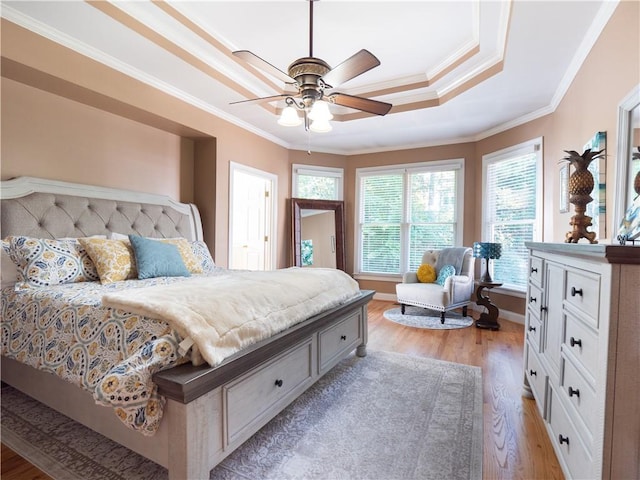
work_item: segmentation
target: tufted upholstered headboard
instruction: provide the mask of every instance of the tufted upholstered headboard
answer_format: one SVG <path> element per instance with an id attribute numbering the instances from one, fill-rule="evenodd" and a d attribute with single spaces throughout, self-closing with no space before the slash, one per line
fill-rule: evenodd
<path id="1" fill-rule="evenodd" d="M 23 235 L 41 238 L 77 237 L 106 234 L 113 232 L 163 238 L 184 237 L 190 240 L 202 240 L 202 229 L 199 213 L 195 205 L 177 202 L 165 196 L 28 177 L 20 177 L 1 182 L 0 191 L 1 238 L 11 235 Z"/>

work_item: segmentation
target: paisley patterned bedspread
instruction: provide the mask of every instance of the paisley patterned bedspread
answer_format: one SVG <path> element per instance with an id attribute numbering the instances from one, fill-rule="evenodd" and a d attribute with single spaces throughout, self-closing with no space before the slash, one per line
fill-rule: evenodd
<path id="1" fill-rule="evenodd" d="M 92 393 L 97 403 L 115 408 L 116 415 L 129 427 L 146 435 L 153 435 L 159 426 L 165 399 L 157 394 L 157 388 L 152 381 L 152 374 L 190 360 L 178 354 L 178 345 L 183 339 L 165 323 L 142 316 L 101 307 L 102 294 L 117 290 L 144 287 L 181 281 L 178 277 L 163 277 L 144 280 L 131 280 L 102 285 L 98 282 L 86 282 L 66 284 L 43 288 L 35 288 L 16 293 L 12 287 L 2 289 L 1 304 L 2 355 L 54 374 Z"/>

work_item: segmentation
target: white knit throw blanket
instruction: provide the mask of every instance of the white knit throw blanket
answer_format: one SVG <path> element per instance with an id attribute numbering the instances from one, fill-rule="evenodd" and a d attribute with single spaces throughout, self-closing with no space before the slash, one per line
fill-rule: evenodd
<path id="1" fill-rule="evenodd" d="M 229 356 L 247 346 L 272 336 L 299 322 L 350 299 L 360 292 L 357 282 L 341 270 L 314 268 L 294 268 L 273 271 L 233 271 L 213 277 L 190 277 L 179 283 L 140 288 L 106 294 L 101 298 L 104 306 L 166 321 L 171 326 L 185 339 L 190 339 L 195 343 L 191 353 L 191 361 L 196 365 L 203 363 L 203 358 L 210 366 L 216 366 Z"/>

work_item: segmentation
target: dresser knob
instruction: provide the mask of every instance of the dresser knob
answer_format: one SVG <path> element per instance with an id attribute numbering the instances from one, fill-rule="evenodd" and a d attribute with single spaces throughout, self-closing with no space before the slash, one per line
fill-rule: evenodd
<path id="1" fill-rule="evenodd" d="M 530 368 L 530 373 L 529 371 L 530 376 L 537 376 L 537 372 L 531 369 Z"/>
<path id="2" fill-rule="evenodd" d="M 347 336 L 345 335 L 343 335 L 339 338 L 343 341 L 346 341 L 347 340 Z"/>
<path id="3" fill-rule="evenodd" d="M 540 309 L 541 312 L 545 312 L 549 309 L 545 306 L 541 306 Z"/>
<path id="4" fill-rule="evenodd" d="M 283 385 L 283 381 L 282 379 L 278 379 L 275 381 L 275 385 L 278 387 L 282 387 Z"/>
<path id="5" fill-rule="evenodd" d="M 528 328 L 529 331 L 534 331 L 534 332 L 536 331 L 536 327 L 530 326 Z"/>
<path id="6" fill-rule="evenodd" d="M 573 347 L 577 345 L 577 346 L 582 347 L 582 344 L 580 339 L 577 340 L 572 337 L 570 339 L 570 346 Z"/>
<path id="7" fill-rule="evenodd" d="M 571 397 L 574 395 L 578 397 L 580 397 L 579 389 L 574 389 L 570 386 L 569 385 L 568 390 L 569 397 Z"/>
<path id="8" fill-rule="evenodd" d="M 530 304 L 531 303 L 537 302 L 537 298 L 535 297 L 530 297 L 529 302 L 530 300 Z"/>
<path id="9" fill-rule="evenodd" d="M 577 295 L 578 295 L 582 297 L 583 295 L 583 290 L 581 289 L 577 289 L 574 287 L 572 287 L 571 290 L 571 296 L 574 297 Z"/>
<path id="10" fill-rule="evenodd" d="M 569 438 L 564 436 L 560 434 L 559 437 L 559 442 L 562 446 L 563 443 L 567 443 L 565 444 L 569 445 Z"/>
<path id="11" fill-rule="evenodd" d="M 538 269 L 533 267 L 531 269 L 531 273 L 537 273 L 538 271 Z"/>

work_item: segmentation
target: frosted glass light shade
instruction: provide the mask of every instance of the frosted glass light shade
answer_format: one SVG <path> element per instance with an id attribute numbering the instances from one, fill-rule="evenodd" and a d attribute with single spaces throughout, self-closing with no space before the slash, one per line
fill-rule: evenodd
<path id="1" fill-rule="evenodd" d="M 299 126 L 302 122 L 301 118 L 299 117 L 296 109 L 292 106 L 288 106 L 284 108 L 277 122 L 283 126 Z"/>
<path id="2" fill-rule="evenodd" d="M 327 102 L 319 100 L 314 103 L 308 116 L 311 120 L 316 121 L 323 121 L 327 122 L 333 118 L 333 116 L 330 111 Z"/>
<path id="3" fill-rule="evenodd" d="M 318 133 L 324 133 L 328 132 L 332 130 L 332 127 L 328 120 L 316 120 L 311 123 L 310 127 L 309 127 L 311 131 Z"/>

